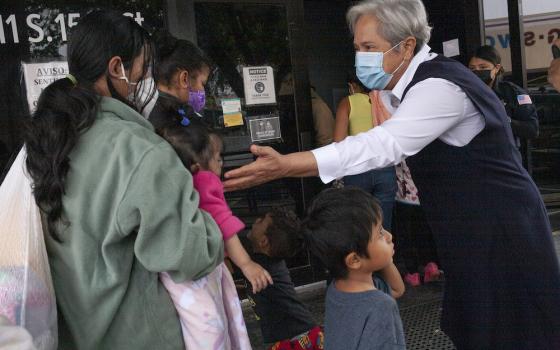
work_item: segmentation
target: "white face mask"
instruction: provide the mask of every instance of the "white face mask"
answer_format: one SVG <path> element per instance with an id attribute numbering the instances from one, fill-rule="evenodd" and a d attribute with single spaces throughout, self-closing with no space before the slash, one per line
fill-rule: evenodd
<path id="1" fill-rule="evenodd" d="M 138 84 L 138 82 L 130 82 L 128 78 L 125 73 L 124 65 L 123 64 L 121 60 L 120 64 L 122 72 L 122 76 L 118 78 L 121 80 L 123 80 L 130 86 L 136 87 Z"/>
<path id="2" fill-rule="evenodd" d="M 127 83 L 129 92 L 127 96 L 127 100 L 131 103 L 136 106 L 134 99 L 136 88 L 139 82 L 130 82 L 127 76 L 126 75 L 123 63 L 121 60 L 120 64 L 122 72 L 122 76 L 118 78 L 120 79 L 118 80 L 123 80 Z"/>
<path id="3" fill-rule="evenodd" d="M 131 92 L 128 93 L 127 100 L 133 105 L 134 105 L 137 111 L 141 112 L 144 117 L 147 118 L 151 112 L 154 106 L 157 99 L 158 95 L 155 82 L 152 77 L 147 78 L 137 82 L 130 82 L 126 76 L 123 64 L 121 63 L 121 68 L 124 75 L 118 79 L 124 80 L 129 86 L 133 88 Z M 155 93 L 150 97 L 150 96 L 155 88 Z M 142 106 L 144 108 L 142 111 Z"/>

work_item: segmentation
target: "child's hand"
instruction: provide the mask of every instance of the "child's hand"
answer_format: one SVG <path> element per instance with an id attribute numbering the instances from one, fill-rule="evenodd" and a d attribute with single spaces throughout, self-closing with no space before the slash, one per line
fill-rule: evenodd
<path id="1" fill-rule="evenodd" d="M 258 264 L 252 261 L 251 261 L 240 268 L 247 280 L 251 283 L 252 287 L 253 294 L 257 293 L 265 288 L 270 284 L 273 284 L 272 278 L 268 272 Z"/>

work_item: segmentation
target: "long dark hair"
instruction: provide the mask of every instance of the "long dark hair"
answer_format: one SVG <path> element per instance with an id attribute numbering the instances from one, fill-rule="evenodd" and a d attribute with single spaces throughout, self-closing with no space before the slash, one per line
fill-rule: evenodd
<path id="1" fill-rule="evenodd" d="M 70 168 L 69 155 L 83 133 L 94 123 L 100 100 L 94 89 L 94 83 L 105 76 L 112 96 L 128 104 L 127 100 L 116 92 L 107 75 L 107 64 L 113 56 L 120 56 L 126 69 L 131 67 L 134 60 L 144 51 L 144 78 L 147 74 L 148 67 L 153 66 L 153 51 L 149 34 L 133 20 L 118 13 L 109 11 L 95 11 L 82 18 L 71 34 L 68 46 L 68 59 L 69 71 L 75 78 L 76 84 L 69 78 L 58 80 L 47 87 L 40 96 L 35 113 L 26 126 L 26 132 L 24 137 L 27 154 L 26 166 L 33 182 L 35 200 L 46 217 L 49 232 L 54 239 L 61 240 L 55 227 L 62 217 L 63 210 L 62 199 L 65 192 L 65 179 Z"/>
<path id="2" fill-rule="evenodd" d="M 157 58 L 158 64 L 155 68 L 156 82 L 169 85 L 175 73 L 181 70 L 185 70 L 189 72 L 189 77 L 196 78 L 198 73 L 204 68 L 211 68 L 211 63 L 208 57 L 204 54 L 202 50 L 193 43 L 187 40 L 179 39 L 175 38 L 165 30 L 161 30 L 154 34 L 154 41 L 156 45 Z"/>

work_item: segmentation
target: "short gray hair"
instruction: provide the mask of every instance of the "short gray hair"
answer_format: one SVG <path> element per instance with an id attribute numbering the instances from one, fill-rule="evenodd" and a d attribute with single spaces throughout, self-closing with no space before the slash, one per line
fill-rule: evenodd
<path id="1" fill-rule="evenodd" d="M 412 36 L 416 38 L 417 43 L 415 53 L 419 51 L 430 39 L 432 29 L 429 25 L 425 8 L 421 0 L 364 0 L 349 9 L 346 16 L 347 21 L 351 31 L 353 34 L 355 25 L 359 18 L 364 15 L 372 15 L 380 22 L 380 35 L 386 40 L 390 42 L 392 46 L 396 45 L 408 36 Z"/>

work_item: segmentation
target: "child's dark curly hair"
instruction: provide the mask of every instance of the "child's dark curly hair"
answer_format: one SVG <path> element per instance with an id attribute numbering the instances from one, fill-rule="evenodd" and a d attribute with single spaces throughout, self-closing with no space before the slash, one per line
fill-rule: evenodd
<path id="1" fill-rule="evenodd" d="M 270 256 L 278 258 L 290 258 L 299 252 L 303 246 L 303 238 L 300 234 L 300 221 L 293 211 L 283 207 L 276 207 L 267 213 L 271 218 L 271 222 L 265 233 L 269 243 L 270 250 L 269 252 Z"/>

